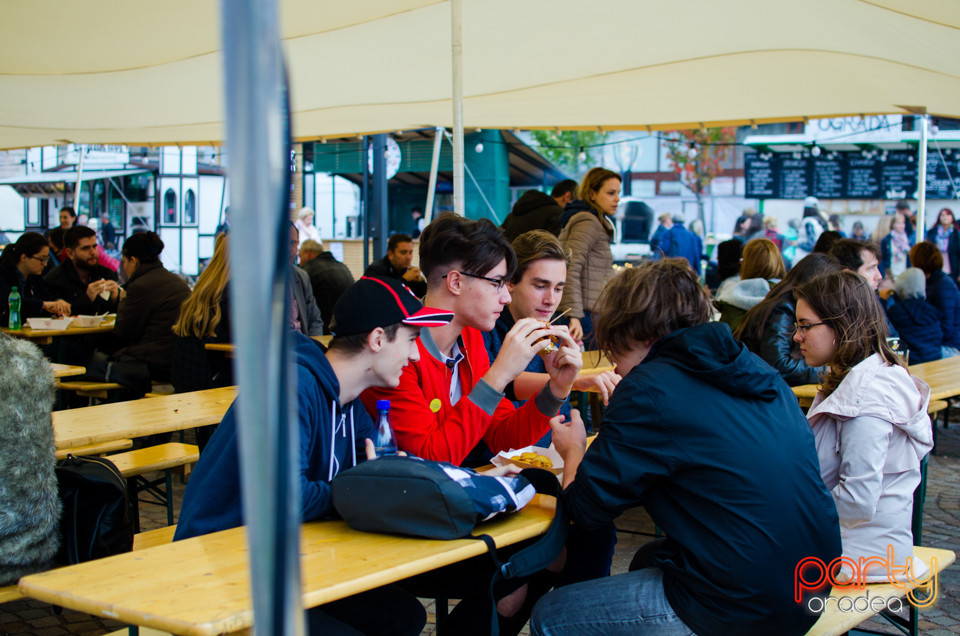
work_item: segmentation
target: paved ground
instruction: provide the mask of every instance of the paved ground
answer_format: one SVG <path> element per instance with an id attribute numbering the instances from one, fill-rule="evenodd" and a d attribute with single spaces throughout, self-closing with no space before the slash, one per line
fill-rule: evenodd
<path id="1" fill-rule="evenodd" d="M 930 458 L 928 477 L 928 493 L 925 507 L 923 545 L 960 551 L 960 408 L 952 408 L 951 413 L 951 428 L 939 429 L 938 455 Z M 61 612 L 46 604 L 29 600 L 23 600 L 0 606 L 0 635 L 19 635 L 50 636 L 73 635 L 97 636 L 121 629 L 122 624 L 67 610 Z M 940 598 L 936 606 L 921 612 L 921 633 L 931 636 L 944 636 L 960 634 L 960 564 L 955 563 L 940 575 Z M 624 531 L 619 534 L 613 569 L 614 573 L 625 572 L 635 550 L 650 538 L 642 535 L 630 534 L 626 530 L 652 532 L 652 522 L 642 510 L 627 512 L 618 522 L 618 528 Z M 159 506 L 141 505 L 142 529 L 147 530 L 163 526 L 166 522 L 165 510 Z M 892 633 L 898 633 L 883 622 L 871 621 L 864 626 Z M 425 601 L 430 615 L 424 634 L 434 634 L 432 602 Z M 184 487 L 175 480 L 175 494 L 178 506 Z"/>

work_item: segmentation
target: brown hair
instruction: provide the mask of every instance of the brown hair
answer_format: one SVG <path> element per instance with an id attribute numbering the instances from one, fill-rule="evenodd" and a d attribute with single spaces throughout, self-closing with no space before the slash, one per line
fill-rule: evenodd
<path id="1" fill-rule="evenodd" d="M 821 390 L 825 396 L 830 395 L 839 385 L 852 368 L 877 352 L 888 365 L 906 366 L 902 358 L 896 354 L 886 341 L 887 327 L 885 315 L 871 286 L 864 278 L 852 271 L 840 271 L 815 278 L 795 288 L 793 294 L 796 300 L 804 300 L 818 316 L 832 328 L 836 334 L 837 347 L 833 360 L 829 362 L 827 373 L 823 376 Z"/>
<path id="2" fill-rule="evenodd" d="M 842 267 L 855 272 L 864 264 L 863 251 L 870 252 L 879 261 L 882 257 L 880 248 L 876 244 L 866 241 L 854 239 L 840 238 L 830 247 L 829 254 L 838 260 Z"/>
<path id="3" fill-rule="evenodd" d="M 451 212 L 443 212 L 425 227 L 420 237 L 419 259 L 420 267 L 428 281 L 428 285 L 436 285 L 447 271 L 455 266 L 467 274 L 485 275 L 505 259 L 507 268 L 506 279 L 510 279 L 516 269 L 516 257 L 510 244 L 504 237 L 502 231 L 488 219 L 471 220 Z"/>
<path id="4" fill-rule="evenodd" d="M 759 342 L 762 338 L 764 329 L 774 309 L 784 300 L 792 301 L 792 292 L 795 287 L 819 275 L 841 270 L 839 263 L 829 255 L 820 253 L 812 253 L 799 261 L 787 274 L 781 282 L 772 288 L 765 298 L 746 313 L 741 323 L 734 333 L 735 338 L 742 341 L 746 338 Z"/>
<path id="5" fill-rule="evenodd" d="M 924 274 L 928 276 L 936 271 L 942 270 L 943 266 L 943 256 L 935 244 L 928 241 L 922 241 L 912 247 L 909 254 L 910 262 L 913 266 L 923 270 Z"/>
<path id="6" fill-rule="evenodd" d="M 578 197 L 593 208 L 596 209 L 595 200 L 595 195 L 601 188 L 603 183 L 612 178 L 621 183 L 621 176 L 613 171 L 600 167 L 595 167 L 588 171 L 581 182 L 578 192 Z"/>
<path id="7" fill-rule="evenodd" d="M 754 239 L 747 243 L 743 250 L 740 274 L 742 280 L 755 278 L 770 279 L 782 279 L 786 274 L 786 268 L 779 249 L 775 243 L 768 239 Z"/>
<path id="8" fill-rule="evenodd" d="M 516 255 L 517 261 L 517 269 L 511 280 L 515 285 L 521 281 L 525 272 L 534 262 L 546 259 L 563 261 L 565 265 L 569 265 L 569 253 L 565 252 L 556 236 L 546 230 L 531 230 L 521 234 L 515 238 L 511 244 Z"/>
<path id="9" fill-rule="evenodd" d="M 608 355 L 629 350 L 637 345 L 659 339 L 679 329 L 703 324 L 711 319 L 713 312 L 709 295 L 700 285 L 697 275 L 684 258 L 665 258 L 657 261 L 645 261 L 636 267 L 624 269 L 606 284 L 596 305 L 596 312 L 599 316 L 595 325 L 596 340 L 600 349 Z"/>

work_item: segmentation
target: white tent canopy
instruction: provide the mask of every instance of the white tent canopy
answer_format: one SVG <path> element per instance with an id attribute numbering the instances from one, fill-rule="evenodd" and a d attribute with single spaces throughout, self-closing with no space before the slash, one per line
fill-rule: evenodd
<path id="1" fill-rule="evenodd" d="M 960 116 L 960 3 L 953 0 L 756 0 L 663 2 L 659 0 L 463 0 L 464 125 L 483 128 L 657 128 L 792 120 L 808 117 L 910 112 L 915 106 L 935 115 Z M 219 3 L 213 0 L 170 0 L 158 4 L 117 0 L 8 0 L 0 30 L 0 149 L 67 143 L 156 144 L 220 142 L 225 137 Z M 305 139 L 451 124 L 450 7 L 447 0 L 280 0 L 282 28 L 291 76 L 295 137 Z"/>

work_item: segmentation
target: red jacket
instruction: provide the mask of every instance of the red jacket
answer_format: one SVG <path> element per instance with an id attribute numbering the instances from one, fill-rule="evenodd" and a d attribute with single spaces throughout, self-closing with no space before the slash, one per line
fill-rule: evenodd
<path id="1" fill-rule="evenodd" d="M 459 364 L 459 377 L 463 395 L 454 407 L 449 399 L 452 370 L 428 352 L 421 339 L 416 340 L 421 360 L 404 367 L 398 388 L 370 388 L 362 393 L 361 398 L 368 411 L 375 415 L 377 399 L 391 400 L 390 418 L 396 434 L 399 448 L 423 458 L 460 464 L 482 438 L 493 453 L 534 444 L 548 431 L 550 418 L 540 412 L 532 398 L 517 410 L 508 399 L 501 398 L 492 416 L 470 400 L 470 394 L 478 380 L 486 373 L 490 365 L 481 334 L 478 330 L 466 326 L 461 335 L 460 348 L 465 358 Z"/>

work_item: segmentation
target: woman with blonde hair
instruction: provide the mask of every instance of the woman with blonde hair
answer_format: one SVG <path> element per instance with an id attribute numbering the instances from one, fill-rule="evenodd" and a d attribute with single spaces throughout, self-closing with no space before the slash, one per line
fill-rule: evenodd
<path id="1" fill-rule="evenodd" d="M 887 582 L 891 572 L 901 571 L 913 554 L 912 517 L 914 492 L 921 480 L 921 462 L 933 446 L 932 428 L 927 411 L 931 391 L 925 383 L 911 376 L 903 359 L 887 344 L 887 319 L 869 282 L 852 271 L 840 271 L 810 280 L 794 289 L 797 325 L 794 337 L 809 367 L 826 367 L 819 391 L 807 415 L 813 429 L 823 482 L 832 493 L 840 520 L 843 555 L 846 562 L 861 563 L 884 558 L 885 565 L 866 565 L 863 582 Z M 927 566 L 913 558 L 912 577 L 923 576 Z M 851 572 L 844 569 L 839 578 L 850 578 Z"/>
<path id="2" fill-rule="evenodd" d="M 753 240 L 747 243 L 743 251 L 739 282 L 722 289 L 715 302 L 715 306 L 721 311 L 720 321 L 726 323 L 734 330 L 738 327 L 746 313 L 765 298 L 773 285 L 779 282 L 786 274 L 786 269 L 780 250 L 773 241 L 765 238 Z"/>
<path id="3" fill-rule="evenodd" d="M 567 273 L 566 284 L 560 306 L 561 311 L 569 310 L 571 336 L 577 341 L 585 340 L 588 349 L 596 349 L 593 337 L 594 307 L 605 283 L 612 274 L 613 258 L 611 248 L 614 236 L 614 225 L 608 218 L 614 215 L 619 204 L 621 177 L 616 173 L 604 168 L 597 167 L 588 171 L 579 187 L 578 196 L 591 209 L 576 213 L 567 222 L 560 234 L 559 239 L 565 251 L 571 255 Z"/>

